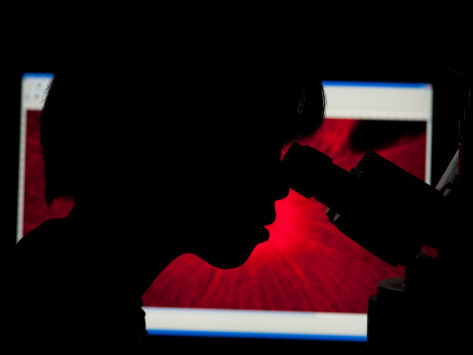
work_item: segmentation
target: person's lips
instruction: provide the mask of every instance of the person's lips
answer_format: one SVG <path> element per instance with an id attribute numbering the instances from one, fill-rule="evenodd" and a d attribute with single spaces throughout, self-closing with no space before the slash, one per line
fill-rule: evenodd
<path id="1" fill-rule="evenodd" d="M 261 234 L 261 239 L 262 241 L 266 241 L 268 240 L 270 235 L 269 231 L 265 228 L 263 226 Z"/>
<path id="2" fill-rule="evenodd" d="M 276 219 L 276 214 L 274 209 L 272 209 L 264 215 L 263 220 L 263 224 L 266 226 L 271 225 Z"/>
<path id="3" fill-rule="evenodd" d="M 270 234 L 267 228 L 261 224 L 257 226 L 253 226 L 252 231 L 253 229 L 251 240 L 253 240 L 253 242 L 260 243 L 267 241 L 269 238 Z"/>

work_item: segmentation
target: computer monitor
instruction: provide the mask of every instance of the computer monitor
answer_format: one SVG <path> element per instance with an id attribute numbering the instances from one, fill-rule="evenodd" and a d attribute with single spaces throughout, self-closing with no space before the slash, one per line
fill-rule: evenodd
<path id="1" fill-rule="evenodd" d="M 211 266 L 192 254 L 183 255 L 172 262 L 155 280 L 143 296 L 147 328 L 150 335 L 193 336 L 320 340 L 365 342 L 367 338 L 367 299 L 376 292 L 377 282 L 390 277 L 404 276 L 404 267 L 393 267 L 362 248 L 329 223 L 325 212 L 327 208 L 313 199 L 307 199 L 290 190 L 289 195 L 276 203 L 277 220 L 269 227 L 270 239 L 258 246 L 245 264 L 232 270 L 221 270 Z M 433 108 L 433 86 L 428 83 L 324 81 L 327 102 L 325 122 L 314 136 L 304 142 L 331 156 L 336 164 L 348 170 L 357 164 L 366 151 L 375 151 L 430 184 Z M 73 206 L 73 201 L 58 199 L 49 207 L 45 203 L 43 165 L 39 135 L 40 113 L 53 75 L 46 73 L 27 73 L 22 77 L 20 159 L 17 240 L 46 220 L 55 217 L 65 217 Z"/>

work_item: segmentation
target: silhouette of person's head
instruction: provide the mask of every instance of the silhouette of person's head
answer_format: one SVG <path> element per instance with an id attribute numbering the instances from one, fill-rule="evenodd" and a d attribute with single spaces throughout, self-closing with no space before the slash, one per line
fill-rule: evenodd
<path id="1" fill-rule="evenodd" d="M 174 257 L 187 252 L 194 253 L 215 266 L 228 268 L 240 265 L 247 259 L 256 245 L 269 237 L 264 226 L 273 223 L 275 216 L 274 202 L 288 195 L 288 189 L 279 166 L 282 146 L 295 139 L 313 134 L 321 123 L 324 113 L 324 97 L 320 79 L 301 61 L 286 61 L 232 53 L 192 56 L 181 53 L 173 56 L 159 56 L 131 61 L 116 58 L 57 70 L 43 110 L 41 136 L 45 162 L 47 199 L 49 203 L 56 197 L 69 196 L 75 199 L 74 212 L 100 235 L 93 242 L 120 245 L 150 257 L 155 252 L 167 252 Z"/>

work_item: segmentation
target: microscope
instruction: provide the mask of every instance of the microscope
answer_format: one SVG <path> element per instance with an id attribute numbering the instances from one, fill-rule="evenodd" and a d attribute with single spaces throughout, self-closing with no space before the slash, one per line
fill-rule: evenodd
<path id="1" fill-rule="evenodd" d="M 455 347 L 468 339 L 469 306 L 467 280 L 470 275 L 468 259 L 469 217 L 467 207 L 471 195 L 468 184 L 470 178 L 471 140 L 471 95 L 468 87 L 464 115 L 459 124 L 458 148 L 436 186 L 431 186 L 374 152 L 367 153 L 351 171 L 344 170 L 333 163 L 331 158 L 311 147 L 293 143 L 282 160 L 283 169 L 289 186 L 295 191 L 307 198 L 314 198 L 326 206 L 328 220 L 347 236 L 373 254 L 394 266 L 405 265 L 405 277 L 380 280 L 377 287 L 377 293 L 367 300 L 368 328 L 367 347 L 377 353 L 395 350 L 434 350 L 441 346 Z"/>

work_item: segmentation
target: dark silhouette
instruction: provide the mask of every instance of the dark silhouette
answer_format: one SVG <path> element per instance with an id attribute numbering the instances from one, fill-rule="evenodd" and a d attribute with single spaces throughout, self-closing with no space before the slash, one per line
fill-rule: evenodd
<path id="1" fill-rule="evenodd" d="M 41 136 L 46 172 L 46 197 L 49 204 L 56 197 L 72 197 L 76 204 L 66 219 L 49 220 L 21 240 L 15 251 L 12 313 L 16 322 L 12 330 L 13 351 L 20 353 L 33 349 L 35 353 L 121 353 L 134 354 L 145 353 L 146 334 L 141 296 L 158 274 L 174 259 L 184 253 L 194 253 L 218 268 L 235 268 L 246 261 L 257 244 L 270 237 L 265 227 L 275 220 L 274 202 L 286 196 L 288 187 L 280 168 L 281 148 L 288 142 L 314 133 L 323 120 L 324 98 L 320 79 L 300 59 L 288 61 L 269 56 L 259 57 L 253 53 L 239 54 L 227 52 L 202 56 L 189 53 L 123 60 L 118 53 L 105 59 L 81 62 L 73 66 L 66 61 L 57 69 L 41 118 Z"/>

